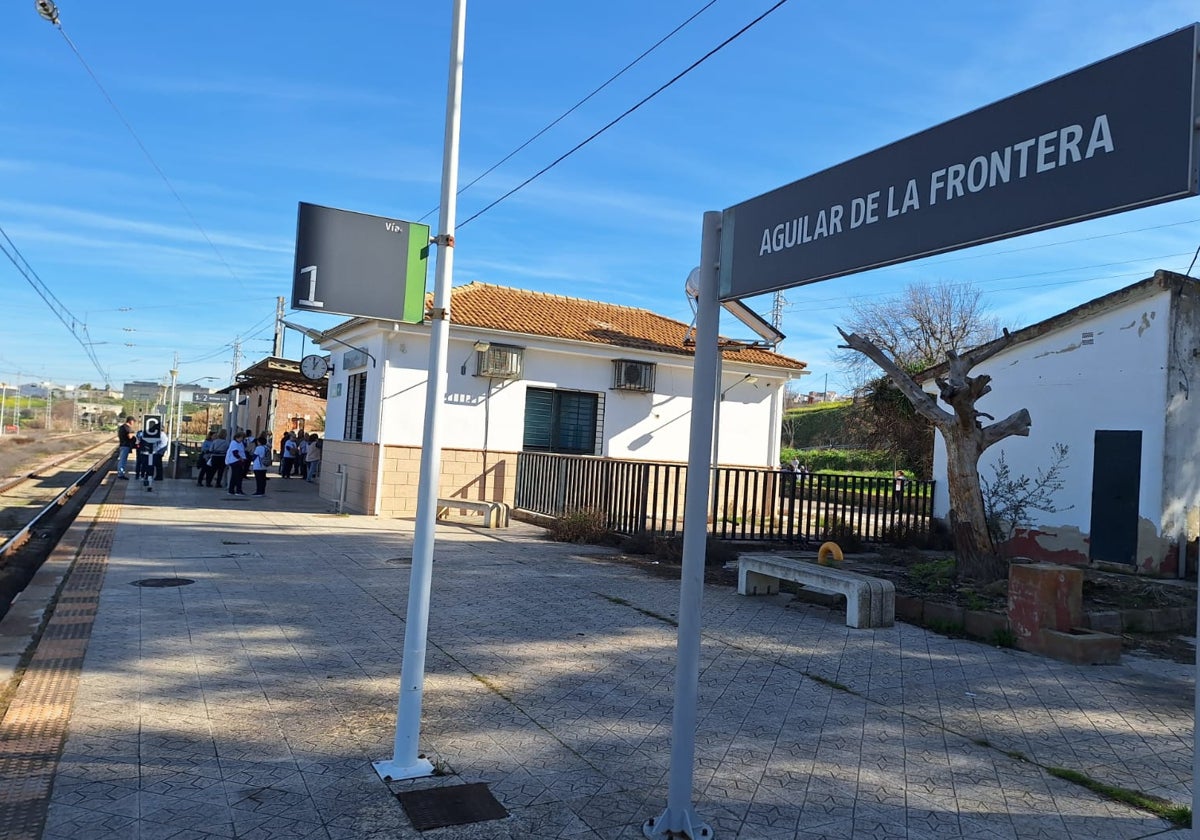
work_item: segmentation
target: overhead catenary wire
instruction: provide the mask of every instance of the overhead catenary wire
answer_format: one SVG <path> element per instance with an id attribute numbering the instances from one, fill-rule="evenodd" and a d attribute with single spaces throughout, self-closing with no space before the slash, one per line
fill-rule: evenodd
<path id="1" fill-rule="evenodd" d="M 457 194 L 461 195 L 474 185 L 483 179 L 523 150 L 639 63 L 717 2 L 719 0 L 711 0 L 688 17 L 660 39 L 557 117 L 470 181 L 458 189 Z M 440 208 L 439 204 L 426 213 L 417 221 L 423 221 L 431 216 Z"/>
<path id="2" fill-rule="evenodd" d="M 240 276 L 236 273 L 175 187 L 106 89 L 65 30 L 60 21 L 56 5 L 50 0 L 35 0 L 38 13 L 55 27 L 94 83 L 107 103 L 130 135 L 152 168 L 158 175 L 190 221 L 231 276 L 244 291 L 246 287 Z"/>
<path id="3" fill-rule="evenodd" d="M 29 284 L 81 346 L 99 375 L 108 382 L 109 374 L 103 369 L 95 352 L 85 324 L 79 319 L 55 296 L 28 262 L 4 229 L 0 224 L 0 235 L 7 245 L 0 243 L 0 249 Z"/>
<path id="4" fill-rule="evenodd" d="M 714 55 L 736 40 L 779 8 L 789 0 L 778 0 L 773 5 L 652 92 L 550 163 L 458 224 L 459 229 L 479 217 L 536 180 L 626 118 L 690 73 Z"/>

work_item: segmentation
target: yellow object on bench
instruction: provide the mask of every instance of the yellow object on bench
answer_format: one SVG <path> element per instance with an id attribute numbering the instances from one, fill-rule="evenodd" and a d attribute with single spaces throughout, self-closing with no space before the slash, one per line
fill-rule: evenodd
<path id="1" fill-rule="evenodd" d="M 834 562 L 842 562 L 844 558 L 843 552 L 835 542 L 830 541 L 822 544 L 819 548 L 817 556 L 817 564 L 824 566 L 830 566 Z"/>

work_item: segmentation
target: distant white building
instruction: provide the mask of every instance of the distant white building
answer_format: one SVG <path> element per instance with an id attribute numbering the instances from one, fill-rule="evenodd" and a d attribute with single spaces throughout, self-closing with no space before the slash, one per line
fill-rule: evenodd
<path id="1" fill-rule="evenodd" d="M 1200 536 L 1200 343 L 1200 280 L 1160 270 L 1152 277 L 1011 334 L 1011 344 L 971 371 L 992 376 L 992 391 L 979 401 L 978 408 L 999 419 L 1025 407 L 1033 418 L 1029 437 L 1011 437 L 986 450 L 979 466 L 982 479 L 992 482 L 996 463 L 1002 452 L 1012 475 L 1034 477 L 1051 463 L 1055 444 L 1068 446 L 1064 489 L 1052 499 L 1056 513 L 1036 513 L 1032 529 L 1018 531 L 1008 549 L 1011 554 L 1070 564 L 1084 564 L 1159 575 L 1180 574 L 1180 548 Z M 935 514 L 944 517 L 948 512 L 945 448 L 940 436 L 934 452 Z M 932 379 L 942 368 L 924 371 L 927 391 L 937 393 Z"/>
<path id="2" fill-rule="evenodd" d="M 513 502 L 517 452 L 552 452 L 618 459 L 679 462 L 687 461 L 693 351 L 685 342 L 689 325 L 639 309 L 473 282 L 453 290 L 447 372 L 447 398 L 440 415 L 443 456 L 440 496 Z M 332 498 L 339 468 L 346 477 L 347 504 L 351 510 L 396 515 L 415 514 L 429 349 L 429 327 L 355 318 L 325 332 L 321 344 L 331 358 L 321 494 Z M 760 347 L 728 345 L 723 348 L 717 455 L 721 463 L 777 468 L 785 383 L 803 373 L 805 364 Z M 382 476 L 379 471 L 381 439 L 384 445 Z"/>

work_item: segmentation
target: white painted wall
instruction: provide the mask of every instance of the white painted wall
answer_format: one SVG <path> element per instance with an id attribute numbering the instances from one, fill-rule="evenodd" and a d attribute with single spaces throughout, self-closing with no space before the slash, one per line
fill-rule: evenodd
<path id="1" fill-rule="evenodd" d="M 1059 513 L 1034 515 L 1035 526 L 1073 526 L 1089 533 L 1090 521 L 1094 434 L 1095 430 L 1142 430 L 1140 515 L 1157 523 L 1162 515 L 1162 478 L 1164 447 L 1164 408 L 1167 403 L 1167 351 L 1170 326 L 1170 293 L 1164 290 L 1083 321 L 1009 348 L 973 369 L 972 375 L 989 374 L 993 391 L 977 402 L 977 408 L 1000 420 L 1023 407 L 1028 409 L 1033 420 L 1029 437 L 1012 437 L 991 447 L 980 460 L 980 477 L 991 482 L 994 477 L 993 465 L 1002 451 L 1013 475 L 1035 475 L 1051 463 L 1053 444 L 1061 442 L 1069 446 L 1064 488 L 1054 501 Z M 934 450 L 935 514 L 943 518 L 948 512 L 945 447 L 939 433 Z M 1093 332 L 1093 345 L 1081 344 L 1083 331 Z M 936 394 L 933 382 L 926 389 Z"/>
<path id="2" fill-rule="evenodd" d="M 599 393 L 603 415 L 603 456 L 643 460 L 686 461 L 691 407 L 692 366 L 689 358 L 530 337 L 474 332 L 452 337 L 449 342 L 447 396 L 440 414 L 442 447 L 518 451 L 523 447 L 525 390 L 531 386 Z M 388 445 L 421 445 L 428 361 L 428 332 L 402 327 L 384 340 L 378 331 L 338 334 L 342 341 L 367 348 L 381 359 L 379 368 L 368 367 L 368 394 L 364 442 L 374 442 L 379 378 L 383 358 L 388 358 L 384 439 Z M 777 466 L 785 374 L 784 370 L 725 362 L 722 389 L 729 389 L 721 408 L 719 455 L 722 463 L 757 466 Z M 518 380 L 491 380 L 475 376 L 474 342 L 480 338 L 524 347 L 524 376 Z M 339 440 L 344 430 L 347 376 L 365 369 L 342 370 L 340 363 L 345 347 L 329 342 L 324 349 L 331 353 L 336 367 L 330 381 L 327 427 L 329 437 Z M 652 393 L 612 390 L 613 359 L 631 359 L 656 363 L 656 390 Z M 758 377 L 757 382 L 736 384 L 749 372 Z"/>

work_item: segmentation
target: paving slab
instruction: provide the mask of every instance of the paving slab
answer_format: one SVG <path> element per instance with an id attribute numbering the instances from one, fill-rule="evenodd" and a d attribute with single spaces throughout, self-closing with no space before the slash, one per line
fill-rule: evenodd
<path id="1" fill-rule="evenodd" d="M 384 784 L 370 764 L 391 754 L 412 550 L 412 521 L 336 515 L 310 484 L 272 479 L 265 498 L 237 497 L 184 480 L 159 482 L 150 494 L 130 481 L 113 488 L 94 532 L 109 533 L 86 640 L 66 702 L 67 725 L 40 834 L 46 840 L 90 838 L 634 838 L 666 805 L 679 585 L 621 562 L 607 549 L 551 543 L 525 523 L 495 530 L 441 525 L 436 544 L 421 745 L 442 776 Z M 785 596 L 745 598 L 729 587 L 708 586 L 705 596 L 694 802 L 718 838 L 1184 838 L 1158 817 L 1105 799 L 1048 771 L 1057 767 L 1189 805 L 1191 794 L 1194 670 L 1162 660 L 1131 658 L 1117 666 L 1073 666 L 905 625 L 863 631 L 845 627 L 844 612 L 793 602 Z M 502 820 L 416 832 L 396 798 L 398 791 L 483 782 L 510 814 Z M 145 578 L 187 578 L 191 584 L 157 589 L 132 585 Z"/>

